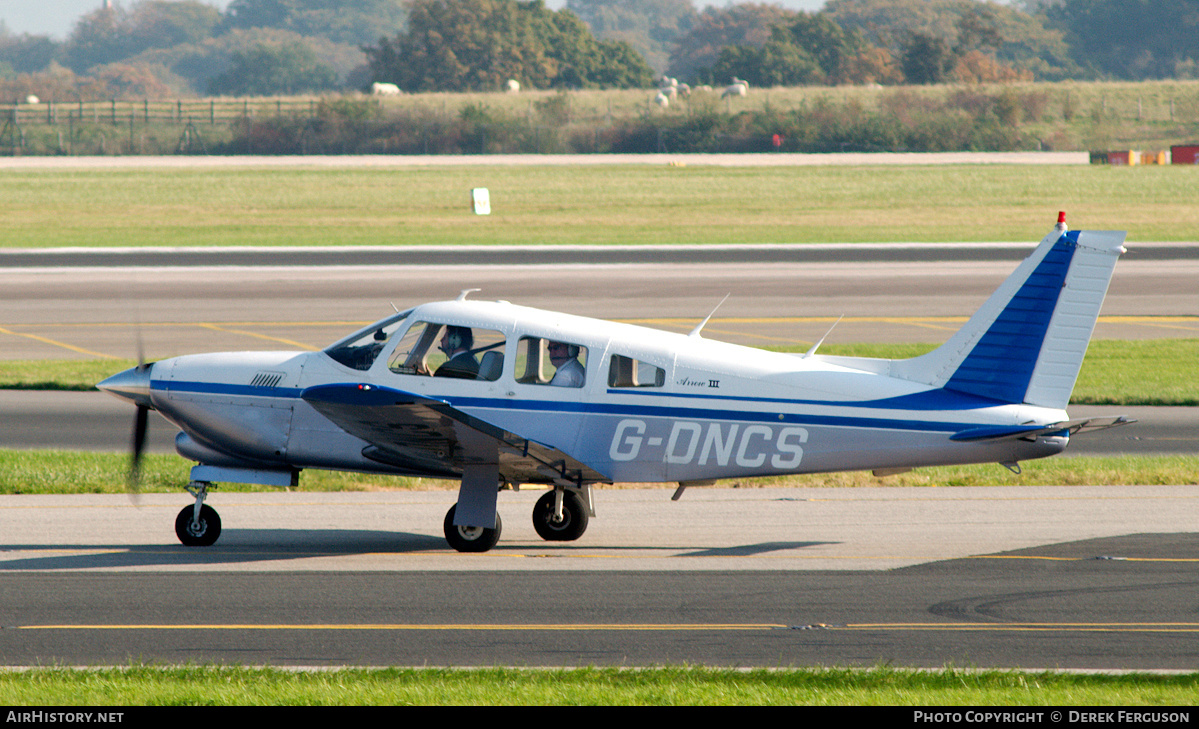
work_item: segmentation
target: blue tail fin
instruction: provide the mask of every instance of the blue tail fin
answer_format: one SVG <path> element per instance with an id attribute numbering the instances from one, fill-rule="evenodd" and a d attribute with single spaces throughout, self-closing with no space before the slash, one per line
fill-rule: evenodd
<path id="1" fill-rule="evenodd" d="M 1116 231 L 1053 231 L 960 330 L 943 345 L 929 354 L 893 364 L 892 375 L 1006 403 L 1024 403 L 1064 409 L 1072 390 L 1117 259 L 1122 252 L 1125 233 Z"/>

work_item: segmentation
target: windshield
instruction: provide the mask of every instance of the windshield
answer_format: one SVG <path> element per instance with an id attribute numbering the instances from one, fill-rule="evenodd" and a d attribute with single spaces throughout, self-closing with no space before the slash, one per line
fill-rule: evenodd
<path id="1" fill-rule="evenodd" d="M 398 329 L 402 328 L 413 310 L 409 309 L 368 326 L 322 350 L 334 360 L 350 368 L 363 371 L 369 370 L 391 335 Z"/>

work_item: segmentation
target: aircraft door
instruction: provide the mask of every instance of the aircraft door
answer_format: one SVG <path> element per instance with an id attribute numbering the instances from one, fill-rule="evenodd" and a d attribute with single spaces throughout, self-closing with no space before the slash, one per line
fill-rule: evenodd
<path id="1" fill-rule="evenodd" d="M 672 423 L 668 407 L 674 400 L 669 393 L 674 360 L 672 352 L 646 352 L 644 348 L 612 344 L 605 353 L 597 375 L 604 377 L 603 388 L 596 397 L 604 404 L 587 415 L 587 439 L 580 445 L 586 448 L 588 461 L 617 480 L 640 481 L 665 481 L 668 476 L 668 465 L 662 457 L 662 446 Z"/>

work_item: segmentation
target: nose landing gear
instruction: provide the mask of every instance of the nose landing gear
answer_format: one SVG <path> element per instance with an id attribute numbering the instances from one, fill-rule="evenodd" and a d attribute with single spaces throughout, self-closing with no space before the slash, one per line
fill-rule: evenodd
<path id="1" fill-rule="evenodd" d="M 203 503 L 211 483 L 194 481 L 185 488 L 196 498 L 195 504 L 182 509 L 177 516 L 175 523 L 176 534 L 181 543 L 186 546 L 210 546 L 216 542 L 221 532 L 221 519 L 214 509 Z"/>

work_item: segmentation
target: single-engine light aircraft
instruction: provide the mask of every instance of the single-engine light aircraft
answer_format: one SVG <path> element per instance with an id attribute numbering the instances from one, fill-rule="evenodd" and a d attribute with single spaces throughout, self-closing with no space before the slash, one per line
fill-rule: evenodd
<path id="1" fill-rule="evenodd" d="M 295 486 L 301 469 L 326 469 L 459 479 L 458 499 L 443 520 L 445 538 L 459 552 L 486 552 L 501 538 L 497 492 L 527 484 L 545 488 L 532 513 L 535 530 L 544 540 L 578 540 L 594 515 L 592 485 L 619 482 L 678 482 L 677 500 L 685 487 L 751 476 L 861 470 L 883 475 L 925 466 L 996 462 L 1018 471 L 1020 461 L 1059 454 L 1077 432 L 1131 422 L 1123 416 L 1070 420 L 1065 410 L 1126 233 L 1113 231 L 1067 231 L 1062 213 L 1056 226 L 964 326 L 937 350 L 911 359 L 891 360 L 821 355 L 776 353 L 704 339 L 699 325 L 688 335 L 469 298 L 469 288 L 451 301 L 428 303 L 393 314 L 318 352 L 242 352 L 181 356 L 129 369 L 100 382 L 98 388 L 135 403 L 134 469 L 143 445 L 147 413 L 151 408 L 179 427 L 177 453 L 196 462 L 186 488 L 195 500 L 178 514 L 175 531 L 185 546 L 212 545 L 220 535 L 220 518 L 204 500 L 216 482 Z"/>

